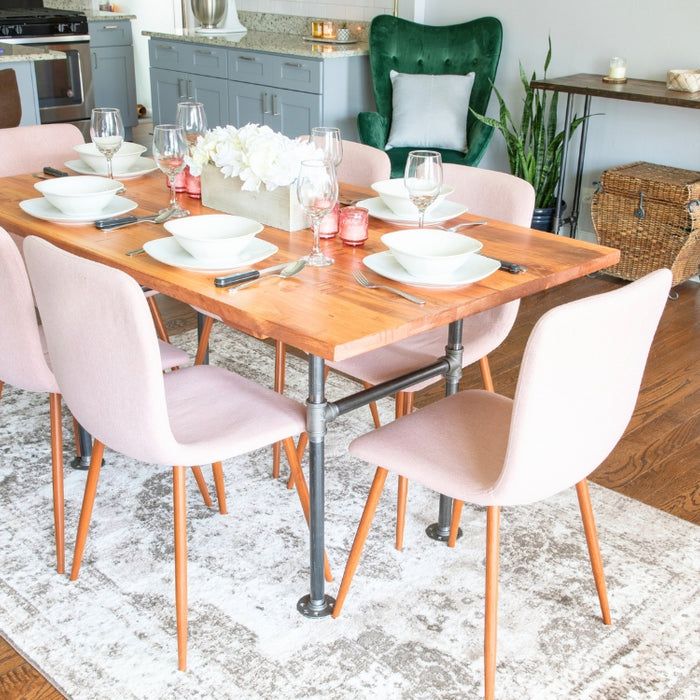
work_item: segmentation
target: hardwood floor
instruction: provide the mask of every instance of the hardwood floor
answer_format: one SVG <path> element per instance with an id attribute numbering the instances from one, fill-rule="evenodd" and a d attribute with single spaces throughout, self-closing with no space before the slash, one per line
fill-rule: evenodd
<path id="1" fill-rule="evenodd" d="M 668 302 L 651 351 L 636 410 L 628 429 L 617 447 L 591 478 L 595 482 L 696 524 L 700 524 L 700 474 L 698 455 L 700 451 L 700 284 L 688 282 L 675 288 L 680 298 Z M 574 299 L 612 289 L 624 283 L 609 277 L 603 276 L 579 280 L 524 300 L 516 323 L 508 339 L 489 358 L 496 391 L 513 396 L 523 349 L 532 326 L 547 309 Z M 0 637 L 0 700 L 56 700 L 64 697 Z M 159 304 L 170 333 L 175 334 L 195 326 L 195 315 L 191 309 L 171 299 L 159 298 Z M 415 399 L 418 409 L 443 395 L 438 385 L 419 392 Z M 478 368 L 466 368 L 461 384 L 462 389 L 481 385 Z"/>

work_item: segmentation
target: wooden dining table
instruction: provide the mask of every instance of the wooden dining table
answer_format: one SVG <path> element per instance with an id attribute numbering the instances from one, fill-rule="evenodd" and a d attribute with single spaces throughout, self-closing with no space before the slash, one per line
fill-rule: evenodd
<path id="1" fill-rule="evenodd" d="M 70 225 L 49 222 L 29 215 L 19 207 L 19 202 L 37 197 L 36 178 L 31 174 L 0 178 L 0 226 L 20 236 L 36 235 L 74 253 L 125 271 L 141 284 L 215 315 L 234 328 L 259 339 L 273 339 L 308 354 L 307 432 L 309 439 L 310 537 L 310 590 L 297 603 L 298 610 L 307 617 L 324 617 L 332 612 L 334 600 L 324 589 L 324 440 L 334 418 L 430 376 L 445 375 L 445 394 L 456 393 L 461 372 L 462 318 L 573 280 L 615 264 L 619 258 L 618 250 L 491 220 L 464 232 L 483 243 L 482 255 L 521 264 L 527 270 L 516 275 L 501 269 L 482 280 L 458 287 L 420 287 L 387 280 L 367 269 L 362 260 L 368 255 L 386 250 L 380 236 L 398 226 L 370 217 L 369 239 L 360 247 L 345 246 L 338 237 L 322 241 L 322 250 L 335 259 L 334 265 L 318 268 L 306 267 L 295 278 L 265 280 L 235 294 L 215 286 L 214 278 L 224 272 L 203 272 L 166 265 L 145 253 L 126 255 L 150 240 L 170 235 L 160 226 L 145 222 L 111 232 L 98 230 L 92 224 Z M 346 359 L 437 327 L 445 327 L 446 355 L 422 370 L 330 403 L 325 398 L 325 362 Z M 257 236 L 277 246 L 277 252 L 251 267 L 262 268 L 298 259 L 310 252 L 312 240 L 310 230 L 288 232 L 266 226 Z M 121 195 L 138 203 L 131 215 L 152 215 L 167 204 L 169 196 L 163 174 L 153 173 L 138 179 L 124 181 L 126 191 Z M 425 300 L 424 304 L 413 303 L 386 291 L 361 287 L 352 276 L 353 271 L 362 271 L 371 281 L 393 286 Z M 340 200 L 355 200 L 373 196 L 373 192 L 341 184 Z M 437 528 L 449 529 L 451 501 L 440 496 Z M 179 201 L 194 215 L 217 213 L 183 194 Z M 476 210 L 454 218 L 449 224 L 484 218 Z"/>

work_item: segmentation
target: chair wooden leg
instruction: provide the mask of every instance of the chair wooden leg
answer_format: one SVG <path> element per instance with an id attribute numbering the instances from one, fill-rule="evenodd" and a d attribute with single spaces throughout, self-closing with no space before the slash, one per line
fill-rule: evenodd
<path id="1" fill-rule="evenodd" d="M 186 503 L 185 468 L 176 466 L 173 470 L 174 529 L 175 569 L 175 591 L 178 658 L 178 669 L 182 671 L 186 670 L 188 624 L 187 613 L 187 552 L 186 529 Z"/>
<path id="2" fill-rule="evenodd" d="M 59 394 L 50 393 L 50 410 L 53 498 L 57 569 L 58 573 L 63 574 L 65 570 L 64 497 L 63 448 L 61 422 L 61 398 Z"/>
<path id="3" fill-rule="evenodd" d="M 487 511 L 486 562 L 485 611 L 484 644 L 484 694 L 486 700 L 494 700 L 495 694 L 497 635 L 498 578 L 499 570 L 500 506 L 488 506 Z"/>
<path id="4" fill-rule="evenodd" d="M 596 587 L 598 594 L 604 624 L 611 625 L 611 619 L 604 572 L 598 537 L 594 519 L 587 480 L 583 479 L 576 484 L 576 488 L 584 529 Z"/>
<path id="5" fill-rule="evenodd" d="M 213 503 L 209 492 L 200 466 L 194 466 L 191 468 L 194 475 L 195 479 L 203 498 L 204 502 L 206 506 L 211 507 Z"/>
<path id="6" fill-rule="evenodd" d="M 405 526 L 405 517 L 407 500 L 408 484 L 408 478 L 399 475 L 398 480 L 397 505 L 396 538 L 395 547 L 398 551 L 402 551 Z M 410 392 L 398 392 L 396 396 L 395 405 L 395 416 L 397 419 L 412 412 L 414 403 L 414 393 Z"/>
<path id="7" fill-rule="evenodd" d="M 276 341 L 275 352 L 275 363 L 274 390 L 280 394 L 284 394 L 285 384 L 286 356 L 286 345 L 280 341 Z M 280 475 L 280 461 L 282 444 L 279 441 L 273 444 L 273 478 L 277 479 Z"/>
<path id="8" fill-rule="evenodd" d="M 163 319 L 156 301 L 155 295 L 147 295 L 146 297 L 157 332 L 159 338 L 168 344 L 170 342 L 168 333 Z"/>
<path id="9" fill-rule="evenodd" d="M 308 526 L 310 522 L 310 498 L 308 488 L 300 462 L 297 457 L 297 452 L 294 443 L 293 438 L 289 437 L 282 442 L 290 465 L 291 478 L 296 489 L 301 504 L 302 510 Z M 324 575 L 327 582 L 332 582 L 333 578 L 328 558 L 324 550 Z"/>
<path id="10" fill-rule="evenodd" d="M 227 514 L 227 509 L 225 489 L 222 465 L 222 462 L 215 462 L 212 466 L 216 492 L 219 505 L 220 514 L 224 515 Z"/>
<path id="11" fill-rule="evenodd" d="M 339 616 L 359 562 L 372 521 L 388 474 L 387 470 L 379 466 L 376 471 L 368 497 L 353 543 L 345 569 L 332 615 L 334 619 Z"/>
<path id="12" fill-rule="evenodd" d="M 453 504 L 452 517 L 448 542 L 448 547 L 454 547 L 456 543 L 463 506 L 463 501 L 459 500 L 453 500 Z"/>
<path id="13" fill-rule="evenodd" d="M 484 356 L 479 360 L 479 364 L 483 383 L 484 387 L 487 391 L 494 392 L 494 387 L 489 364 L 488 357 Z"/>
<path id="14" fill-rule="evenodd" d="M 207 352 L 210 336 L 214 321 L 213 317 L 205 315 L 202 323 L 197 351 L 194 362 L 195 365 L 202 365 Z"/>
<path id="15" fill-rule="evenodd" d="M 90 523 L 104 451 L 104 445 L 99 441 L 95 439 L 93 445 L 79 521 L 70 580 L 76 580 L 78 576 Z"/>
<path id="16" fill-rule="evenodd" d="M 379 417 L 378 410 L 376 402 L 370 402 L 369 406 L 375 428 L 381 427 L 381 422 Z M 363 382 L 364 389 L 368 389 L 373 386 L 367 382 Z"/>

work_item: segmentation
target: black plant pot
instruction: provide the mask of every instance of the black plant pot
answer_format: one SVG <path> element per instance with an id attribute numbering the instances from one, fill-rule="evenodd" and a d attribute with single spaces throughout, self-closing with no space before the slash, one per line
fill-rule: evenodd
<path id="1" fill-rule="evenodd" d="M 531 228 L 543 231 L 552 232 L 553 221 L 554 217 L 555 207 L 550 207 L 548 208 L 535 208 L 532 219 Z M 562 202 L 561 212 L 563 213 L 566 207 L 566 203 Z"/>

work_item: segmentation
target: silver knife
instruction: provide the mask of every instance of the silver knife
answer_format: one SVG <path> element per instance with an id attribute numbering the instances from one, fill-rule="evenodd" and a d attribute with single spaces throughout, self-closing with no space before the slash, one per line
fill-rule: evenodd
<path id="1" fill-rule="evenodd" d="M 288 263 L 283 263 L 281 264 L 259 270 L 250 270 L 231 274 L 231 275 L 216 277 L 214 281 L 217 287 L 226 287 L 246 281 L 253 280 L 265 275 L 275 273 L 283 269 Z"/>

